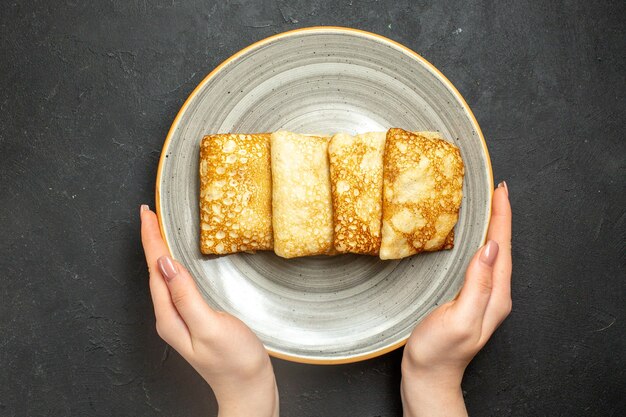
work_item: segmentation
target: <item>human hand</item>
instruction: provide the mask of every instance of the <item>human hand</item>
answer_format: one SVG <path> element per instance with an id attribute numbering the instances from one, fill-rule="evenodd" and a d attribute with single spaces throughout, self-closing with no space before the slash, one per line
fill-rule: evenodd
<path id="1" fill-rule="evenodd" d="M 240 320 L 226 313 L 213 310 L 207 305 L 187 270 L 179 263 L 173 260 L 160 233 L 157 217 L 146 205 L 140 208 L 142 242 L 150 275 L 150 288 L 156 319 L 156 328 L 158 335 L 184 357 L 207 382 L 214 391 L 219 407 L 219 416 L 278 416 L 279 405 L 274 373 L 268 354 L 257 336 Z"/>
<path id="2" fill-rule="evenodd" d="M 401 392 L 405 416 L 460 416 L 467 415 L 460 385 L 465 368 L 476 354 L 486 343 L 496 329 L 511 311 L 511 274 L 512 270 L 511 249 L 511 211 L 506 184 L 502 182 L 494 192 L 492 203 L 492 211 L 486 244 L 477 251 L 467 269 L 464 285 L 457 298 L 435 309 L 421 322 L 416 326 L 406 344 L 402 362 L 402 377 Z"/>

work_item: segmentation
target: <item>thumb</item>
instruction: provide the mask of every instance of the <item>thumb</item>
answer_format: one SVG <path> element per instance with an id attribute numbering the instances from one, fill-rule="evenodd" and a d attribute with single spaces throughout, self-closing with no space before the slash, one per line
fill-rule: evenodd
<path id="1" fill-rule="evenodd" d="M 493 240 L 489 240 L 474 256 L 469 265 L 466 272 L 465 283 L 455 303 L 462 317 L 472 323 L 481 323 L 483 319 L 491 294 L 493 279 L 493 267 L 499 251 L 499 246 L 497 242 Z"/>
<path id="2" fill-rule="evenodd" d="M 174 261 L 171 257 L 166 255 L 159 258 L 157 262 L 161 273 L 168 286 L 172 302 L 189 329 L 191 334 L 197 333 L 207 326 L 207 323 L 211 321 L 211 315 L 217 314 L 206 303 L 199 291 L 193 279 L 186 269 L 179 263 Z"/>

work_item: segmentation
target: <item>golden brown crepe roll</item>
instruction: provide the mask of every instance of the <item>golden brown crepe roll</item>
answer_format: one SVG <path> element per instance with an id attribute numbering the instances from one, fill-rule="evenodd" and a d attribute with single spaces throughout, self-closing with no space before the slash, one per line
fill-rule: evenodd
<path id="1" fill-rule="evenodd" d="M 441 139 L 430 138 L 396 128 L 387 131 L 384 158 L 384 168 L 382 235 L 380 251 L 380 259 L 398 259 L 424 251 L 433 251 L 453 248 L 453 228 L 457 221 L 462 197 L 462 188 L 464 168 L 459 149 L 452 144 Z"/>
<path id="2" fill-rule="evenodd" d="M 201 144 L 200 161 L 200 196 L 201 252 L 205 254 L 223 254 L 243 251 L 272 250 L 272 207 L 270 153 L 270 134 L 216 134 L 204 137 Z"/>
<path id="3" fill-rule="evenodd" d="M 283 131 L 279 131 L 271 134 L 271 148 L 273 211 L 274 250 L 277 255 L 286 258 L 324 254 L 331 254 L 333 250 L 333 227 L 328 155 L 328 147 L 329 137 L 309 136 Z"/>
<path id="4" fill-rule="evenodd" d="M 386 132 L 371 132 L 353 136 L 343 133 L 337 134 L 332 137 L 329 147 L 330 173 L 332 192 L 334 231 L 334 247 L 340 253 L 349 253 L 377 255 L 380 247 L 383 179 L 383 155 Z"/>

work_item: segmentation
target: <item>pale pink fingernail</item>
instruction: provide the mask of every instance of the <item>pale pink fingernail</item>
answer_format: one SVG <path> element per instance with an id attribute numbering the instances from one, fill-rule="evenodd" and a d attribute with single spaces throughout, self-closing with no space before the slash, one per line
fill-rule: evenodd
<path id="1" fill-rule="evenodd" d="M 480 260 L 484 263 L 491 267 L 493 266 L 497 257 L 499 249 L 499 246 L 497 242 L 490 239 L 486 244 L 480 256 Z"/>
<path id="2" fill-rule="evenodd" d="M 504 188 L 507 195 L 508 196 L 509 196 L 508 187 L 506 181 L 503 181 L 498 184 L 498 188 Z"/>
<path id="3" fill-rule="evenodd" d="M 162 274 L 168 282 L 172 280 L 178 273 L 178 271 L 172 260 L 169 256 L 162 256 L 157 261 L 159 268 Z"/>
<path id="4" fill-rule="evenodd" d="M 149 206 L 145 204 L 142 204 L 140 207 L 140 216 L 144 211 L 148 211 L 149 210 Z"/>

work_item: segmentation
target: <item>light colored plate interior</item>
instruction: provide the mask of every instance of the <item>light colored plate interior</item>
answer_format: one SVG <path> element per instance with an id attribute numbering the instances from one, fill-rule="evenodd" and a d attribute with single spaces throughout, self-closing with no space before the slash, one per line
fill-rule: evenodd
<path id="1" fill-rule="evenodd" d="M 227 60 L 204 79 L 185 103 L 172 126 L 163 149 L 157 179 L 157 208 L 163 233 L 173 256 L 188 267 L 210 305 L 238 316 L 259 336 L 272 355 L 296 361 L 318 363 L 344 363 L 376 356 L 402 345 L 417 322 L 434 307 L 453 298 L 462 284 L 466 265 L 474 252 L 484 241 L 490 210 L 490 200 L 493 183 L 489 158 L 479 127 L 465 102 L 450 82 L 429 63 L 403 46 L 380 36 L 350 29 L 322 27 L 292 31 L 257 42 Z M 453 250 L 419 255 L 400 261 L 381 261 L 374 257 L 348 255 L 284 260 L 271 253 L 242 254 L 217 257 L 201 255 L 199 248 L 198 169 L 199 147 L 202 136 L 209 133 L 242 132 L 268 132 L 283 129 L 304 133 L 320 133 L 381 131 L 397 126 L 409 130 L 437 130 L 460 147 L 466 170 L 463 201 Z"/>

